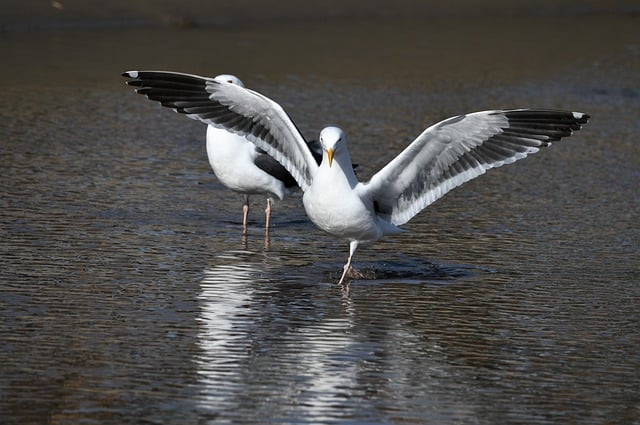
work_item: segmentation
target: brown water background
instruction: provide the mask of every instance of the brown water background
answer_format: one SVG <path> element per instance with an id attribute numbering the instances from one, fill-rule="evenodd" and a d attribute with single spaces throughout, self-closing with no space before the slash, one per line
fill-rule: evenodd
<path id="1" fill-rule="evenodd" d="M 70 1 L 34 3 L 6 0 L 0 7 L 0 143 L 0 422 L 4 424 L 253 423 L 640 424 L 640 143 L 640 25 L 636 1 L 474 2 L 322 2 Z M 345 128 L 361 180 L 370 177 L 427 126 L 446 117 L 475 110 L 516 107 L 550 107 L 588 112 L 593 118 L 581 132 L 517 164 L 495 170 L 453 191 L 406 225 L 408 232 L 358 251 L 355 262 L 371 278 L 352 283 L 348 294 L 334 283 L 347 254 L 347 244 L 324 235 L 307 220 L 298 195 L 277 204 L 270 238 L 264 238 L 263 199 L 253 197 L 250 234 L 241 237 L 241 198 L 220 185 L 209 169 L 204 148 L 204 126 L 149 102 L 124 85 L 120 72 L 131 69 L 164 69 L 207 75 L 234 73 L 249 86 L 280 102 L 309 139 L 328 123 Z"/>

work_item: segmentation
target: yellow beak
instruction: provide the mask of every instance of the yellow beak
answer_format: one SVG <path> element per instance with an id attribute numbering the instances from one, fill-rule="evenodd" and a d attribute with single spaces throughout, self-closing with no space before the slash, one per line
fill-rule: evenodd
<path id="1" fill-rule="evenodd" d="M 331 167 L 334 155 L 334 151 L 331 147 L 330 149 L 328 149 L 327 153 L 329 164 L 330 168 Z"/>

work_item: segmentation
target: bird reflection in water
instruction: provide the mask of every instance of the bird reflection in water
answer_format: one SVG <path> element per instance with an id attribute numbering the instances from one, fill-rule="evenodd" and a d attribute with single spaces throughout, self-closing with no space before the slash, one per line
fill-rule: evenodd
<path id="1" fill-rule="evenodd" d="M 200 306 L 198 342 L 201 352 L 197 360 L 199 381 L 202 386 L 202 408 L 219 416 L 233 415 L 236 408 L 246 403 L 255 403 L 254 415 L 273 415 L 278 406 L 296 406 L 319 419 L 327 414 L 338 404 L 348 404 L 341 393 L 356 380 L 358 359 L 353 354 L 361 351 L 352 335 L 355 313 L 350 302 L 335 302 L 335 286 L 329 284 L 325 286 L 333 295 L 328 296 L 315 284 L 306 284 L 284 278 L 277 264 L 269 265 L 273 260 L 265 252 L 229 251 L 214 258 L 215 265 L 205 269 L 198 298 Z M 269 406 L 263 405 L 262 400 L 270 400 Z M 292 414 L 283 410 L 282 415 Z"/>

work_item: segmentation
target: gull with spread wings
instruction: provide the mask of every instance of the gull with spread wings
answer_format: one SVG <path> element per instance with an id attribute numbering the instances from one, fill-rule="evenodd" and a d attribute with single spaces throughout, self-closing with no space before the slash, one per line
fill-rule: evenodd
<path id="1" fill-rule="evenodd" d="M 558 110 L 532 109 L 489 110 L 452 117 L 429 127 L 367 182 L 359 182 L 353 170 L 344 132 L 339 127 L 326 127 L 321 131 L 319 140 L 322 147 L 322 159 L 319 166 L 299 130 L 280 105 L 261 94 L 237 85 L 220 83 L 214 79 L 194 75 L 153 71 L 131 71 L 123 74 L 133 79 L 141 93 L 195 119 L 245 137 L 274 158 L 289 171 L 303 192 L 303 203 L 308 216 L 318 227 L 332 235 L 349 241 L 349 255 L 339 282 L 358 275 L 352 267 L 353 256 L 359 245 L 372 243 L 387 235 L 401 232 L 400 226 L 451 190 L 493 168 L 517 161 L 580 129 L 589 119 L 588 114 Z M 156 89 L 154 80 L 172 82 Z"/>

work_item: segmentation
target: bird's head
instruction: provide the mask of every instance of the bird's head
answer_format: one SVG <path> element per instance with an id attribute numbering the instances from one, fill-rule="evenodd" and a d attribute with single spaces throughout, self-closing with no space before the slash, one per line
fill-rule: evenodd
<path id="1" fill-rule="evenodd" d="M 215 77 L 214 80 L 220 82 L 228 83 L 236 85 L 241 87 L 245 87 L 243 83 L 240 79 L 233 75 L 227 74 L 222 74 Z"/>
<path id="2" fill-rule="evenodd" d="M 344 133 L 340 128 L 336 127 L 326 127 L 321 131 L 320 136 L 320 142 L 324 151 L 327 153 L 327 157 L 329 162 L 329 166 L 331 167 L 333 159 L 335 153 L 345 149 L 346 145 L 346 137 Z"/>

